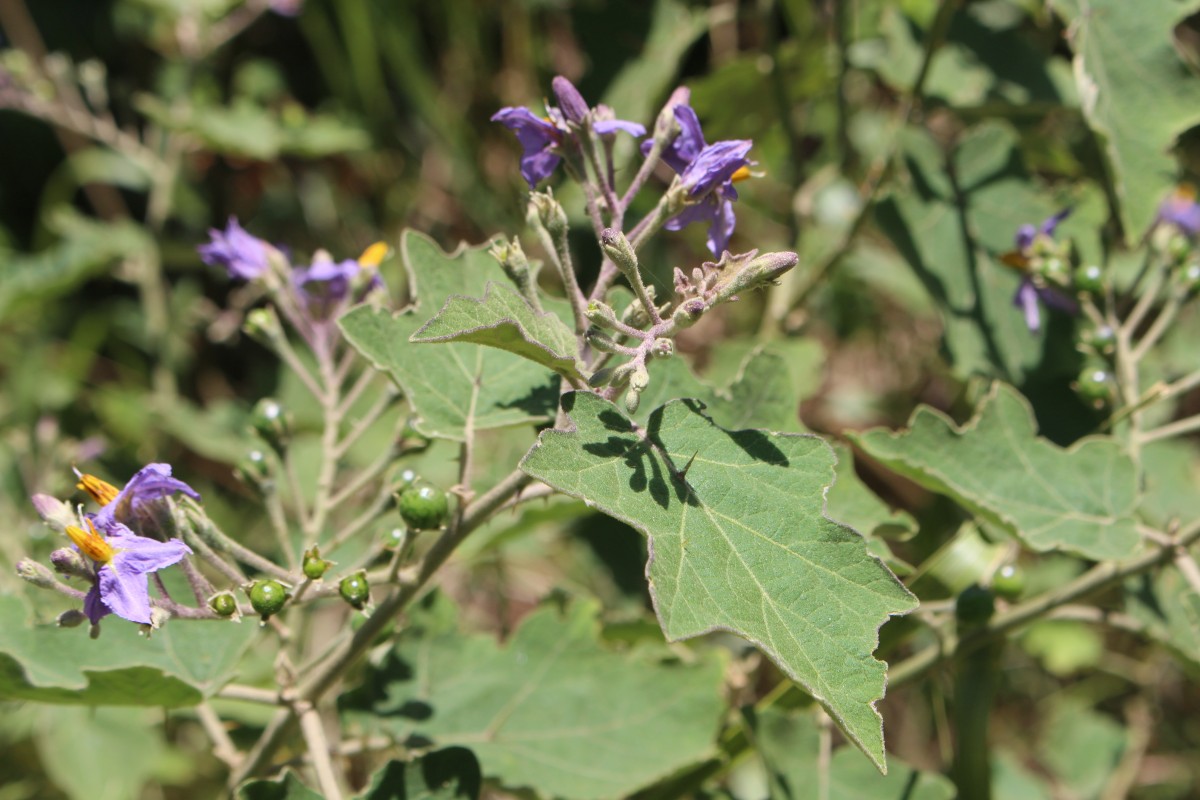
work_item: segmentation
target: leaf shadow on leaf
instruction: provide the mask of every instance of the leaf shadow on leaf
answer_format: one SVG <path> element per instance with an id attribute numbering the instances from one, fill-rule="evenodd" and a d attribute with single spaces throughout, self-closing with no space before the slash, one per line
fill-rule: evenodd
<path id="1" fill-rule="evenodd" d="M 507 410 L 517 409 L 532 417 L 544 416 L 555 407 L 556 397 L 559 390 L 559 377 L 552 372 L 547 371 L 547 379 L 545 383 L 532 388 L 528 394 L 510 401 L 496 403 L 496 408 Z"/>

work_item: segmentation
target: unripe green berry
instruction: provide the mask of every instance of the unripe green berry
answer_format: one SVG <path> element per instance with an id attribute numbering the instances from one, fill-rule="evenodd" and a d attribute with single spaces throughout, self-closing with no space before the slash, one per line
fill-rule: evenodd
<path id="1" fill-rule="evenodd" d="M 283 407 L 279 402 L 271 398 L 263 398 L 255 406 L 251 415 L 251 425 L 258 435 L 277 452 L 282 452 L 290 439 L 292 427 L 291 415 Z"/>
<path id="2" fill-rule="evenodd" d="M 273 487 L 272 463 L 266 454 L 260 450 L 250 450 L 235 468 L 235 476 L 243 482 L 265 493 L 269 493 Z"/>
<path id="3" fill-rule="evenodd" d="M 321 558 L 318 547 L 315 546 L 304 553 L 302 564 L 302 570 L 306 577 L 312 580 L 320 580 L 330 567 L 331 563 Z"/>
<path id="4" fill-rule="evenodd" d="M 261 615 L 264 621 L 281 610 L 288 599 L 288 595 L 285 588 L 280 582 L 268 579 L 255 582 L 249 591 L 250 603 L 255 612 Z"/>
<path id="5" fill-rule="evenodd" d="M 228 592 L 221 592 L 211 597 L 208 602 L 209 608 L 221 617 L 229 617 L 234 616 L 237 612 L 237 604 L 236 600 L 232 594 Z"/>
<path id="6" fill-rule="evenodd" d="M 1084 369 L 1076 381 L 1075 388 L 1080 397 L 1096 407 L 1103 407 L 1111 398 L 1112 391 L 1110 374 L 1104 369 L 1096 367 L 1090 367 Z"/>
<path id="7" fill-rule="evenodd" d="M 1168 255 L 1175 264 L 1181 264 L 1191 255 L 1192 247 L 1190 240 L 1185 236 L 1179 233 L 1175 233 L 1168 241 L 1167 246 L 1167 251 Z"/>
<path id="8" fill-rule="evenodd" d="M 994 613 L 994 597 L 990 591 L 974 583 L 956 597 L 955 614 L 960 625 L 967 626 L 977 626 L 985 624 Z"/>
<path id="9" fill-rule="evenodd" d="M 339 585 L 339 592 L 343 599 L 355 608 L 362 610 L 369 600 L 370 594 L 369 585 L 365 571 L 361 571 L 342 579 Z"/>
<path id="10" fill-rule="evenodd" d="M 1104 290 L 1104 269 L 1095 263 L 1082 267 L 1074 273 L 1074 285 L 1078 291 L 1096 295 L 1102 294 Z"/>
<path id="11" fill-rule="evenodd" d="M 1079 341 L 1089 346 L 1098 352 L 1106 355 L 1112 352 L 1115 347 L 1116 339 L 1116 334 L 1113 328 L 1105 323 L 1101 325 L 1087 325 L 1079 330 Z"/>
<path id="12" fill-rule="evenodd" d="M 413 530 L 426 530 L 439 528 L 446 519 L 449 509 L 449 504 L 447 494 L 429 485 L 412 485 L 399 494 L 397 499 L 399 513 L 408 527 Z"/>
<path id="13" fill-rule="evenodd" d="M 1200 290 L 1200 262 L 1192 261 L 1187 264 L 1183 269 L 1183 281 L 1184 285 L 1189 292 L 1193 293 Z"/>
<path id="14" fill-rule="evenodd" d="M 1068 272 L 1068 266 L 1066 261 L 1056 256 L 1051 256 L 1042 260 L 1038 266 L 1038 272 L 1048 282 L 1061 285 L 1066 283 Z"/>
<path id="15" fill-rule="evenodd" d="M 1008 563 L 1000 568 L 993 577 L 991 585 L 995 594 L 1007 600 L 1014 600 L 1021 595 L 1025 585 L 1025 578 L 1024 571 L 1018 566 Z"/>

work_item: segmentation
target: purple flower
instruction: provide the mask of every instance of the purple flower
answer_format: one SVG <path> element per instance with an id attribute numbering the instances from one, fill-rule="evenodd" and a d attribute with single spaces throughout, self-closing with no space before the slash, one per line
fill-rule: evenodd
<path id="1" fill-rule="evenodd" d="M 1186 184 L 1175 189 L 1170 196 L 1160 204 L 1157 216 L 1157 222 L 1169 224 L 1175 226 L 1180 232 L 1189 237 L 1195 237 L 1200 231 L 1200 205 L 1196 201 L 1196 193 L 1194 187 Z"/>
<path id="2" fill-rule="evenodd" d="M 85 520 L 88 530 L 69 525 L 66 532 L 82 553 L 93 561 L 96 569 L 94 582 L 84 599 L 84 612 L 93 625 L 110 612 L 135 623 L 151 624 L 151 608 L 148 591 L 148 575 L 178 562 L 192 550 L 177 538 L 164 542 L 135 535 L 129 528 L 119 522 L 111 521 L 100 525 L 108 537 L 101 537 L 93 521 Z"/>
<path id="3" fill-rule="evenodd" d="M 577 135 L 574 128 L 584 124 L 591 117 L 594 132 L 601 135 L 612 135 L 621 130 L 638 138 L 645 135 L 645 127 L 635 122 L 613 119 L 611 110 L 602 106 L 591 110 L 575 87 L 565 77 L 557 76 L 551 83 L 561 109 L 548 105 L 546 117 L 540 117 L 525 107 L 504 107 L 494 114 L 490 119 L 504 125 L 514 132 L 523 149 L 520 170 L 531 189 L 551 175 L 561 160 L 561 149 L 565 142 Z"/>
<path id="4" fill-rule="evenodd" d="M 1038 226 L 1026 224 L 1019 227 L 1015 236 L 1016 252 L 1002 256 L 1003 261 L 1022 270 L 1024 274 L 1013 299 L 1014 306 L 1022 309 L 1027 327 L 1033 333 L 1039 332 L 1041 325 L 1040 303 L 1073 315 L 1078 313 L 1078 303 L 1061 289 L 1046 284 L 1041 277 L 1030 272 L 1032 258 L 1037 256 L 1034 246 L 1040 236 L 1049 239 L 1053 237 L 1059 223 L 1069 215 L 1072 209 L 1067 208 L 1049 217 Z"/>
<path id="5" fill-rule="evenodd" d="M 707 245 L 713 254 L 718 257 L 725 251 L 737 223 L 732 204 L 738 196 L 733 184 L 749 176 L 749 166 L 753 163 L 747 157 L 752 145 L 751 140 L 723 140 L 708 146 L 694 110 L 684 102 L 675 106 L 673 112 L 680 129 L 679 134 L 662 153 L 661 159 L 678 174 L 690 200 L 689 205 L 666 222 L 664 228 L 677 231 L 694 222 L 708 223 Z M 650 152 L 652 142 L 644 142 L 641 147 L 643 154 Z"/>
<path id="6" fill-rule="evenodd" d="M 250 281 L 262 276 L 269 266 L 269 254 L 273 248 L 264 241 L 251 235 L 241 227 L 235 217 L 231 217 L 224 232 L 214 229 L 210 230 L 211 242 L 197 248 L 202 259 L 207 265 L 224 267 L 232 278 Z"/>
<path id="7" fill-rule="evenodd" d="M 311 317 L 315 319 L 330 319 L 350 296 L 361 275 L 369 271 L 370 275 L 360 295 L 373 288 L 382 286 L 382 279 L 374 268 L 366 269 L 362 260 L 347 259 L 336 263 L 324 253 L 318 253 L 310 267 L 298 269 L 293 273 L 293 281 L 298 294 Z"/>
<path id="8" fill-rule="evenodd" d="M 151 463 L 140 470 L 118 491 L 110 484 L 88 474 L 80 474 L 78 487 L 88 492 L 102 507 L 95 517 L 97 525 L 106 529 L 111 525 L 132 521 L 137 513 L 145 504 L 159 500 L 180 491 L 198 501 L 200 495 L 185 483 L 172 477 L 170 465 L 163 463 Z"/>

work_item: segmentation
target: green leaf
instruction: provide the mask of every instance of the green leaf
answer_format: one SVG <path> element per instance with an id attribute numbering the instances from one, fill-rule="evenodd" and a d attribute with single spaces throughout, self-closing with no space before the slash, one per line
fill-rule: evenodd
<path id="1" fill-rule="evenodd" d="M 1095 560 L 1129 556 L 1140 541 L 1133 513 L 1138 497 L 1135 467 L 1121 445 L 1109 437 L 1090 437 L 1066 450 L 1036 436 L 1035 420 L 1028 402 L 1012 387 L 996 383 L 984 398 L 972 420 L 960 428 L 944 414 L 926 407 L 919 408 L 910 420 L 907 431 L 896 433 L 881 428 L 849 435 L 851 440 L 890 468 L 929 489 L 948 496 L 972 512 L 1014 534 L 1035 551 L 1063 549 Z"/>
<path id="2" fill-rule="evenodd" d="M 855 471 L 853 454 L 850 448 L 840 444 L 833 447 L 837 458 L 836 481 L 827 493 L 826 513 L 832 518 L 855 529 L 867 537 L 880 536 L 891 538 L 905 538 L 915 533 L 917 529 L 916 521 L 907 512 L 893 510 L 860 479 Z"/>
<path id="3" fill-rule="evenodd" d="M 455 295 L 450 297 L 441 311 L 410 338 L 413 343 L 440 342 L 465 342 L 494 347 L 513 353 L 548 368 L 573 381 L 584 382 L 577 360 L 577 343 L 575 335 L 557 315 L 549 312 L 538 312 L 513 288 L 489 282 L 483 298 L 477 299 Z"/>
<path id="4" fill-rule="evenodd" d="M 1066 21 L 1068 39 L 1074 52 L 1074 72 L 1085 118 L 1103 140 L 1126 239 L 1133 242 L 1152 224 L 1158 205 L 1176 182 L 1177 165 L 1170 151 L 1179 135 L 1200 122 L 1200 81 L 1180 57 L 1173 43 L 1175 25 L 1200 7 L 1194 0 L 1148 0 L 1132 3 L 1122 0 L 1052 0 L 1051 4 Z"/>
<path id="5" fill-rule="evenodd" d="M 879 627 L 889 615 L 909 612 L 917 602 L 879 561 L 868 553 L 863 537 L 824 516 L 825 493 L 834 479 L 834 455 L 820 437 L 747 431 L 731 432 L 716 426 L 693 401 L 675 401 L 655 411 L 644 427 L 634 424 L 609 403 L 591 393 L 564 394 L 563 405 L 573 420 L 574 431 L 544 431 L 521 465 L 527 473 L 643 531 L 650 539 L 651 559 L 647 569 L 656 612 L 667 638 L 675 641 L 715 630 L 730 630 L 754 642 L 822 704 L 881 770 L 885 767 L 881 720 L 873 705 L 884 693 L 885 665 L 872 657 Z"/>
<path id="6" fill-rule="evenodd" d="M 0 700 L 19 699 L 68 704 L 154 706 L 173 707 L 194 705 L 226 683 L 257 632 L 256 626 L 225 621 L 175 620 L 148 638 L 138 634 L 138 626 L 109 616 L 102 624 L 102 636 L 92 641 L 84 628 L 60 629 L 52 625 L 32 626 L 19 598 L 0 596 Z"/>
<path id="7" fill-rule="evenodd" d="M 468 431 L 552 420 L 559 382 L 553 373 L 527 359 L 494 348 L 462 343 L 444 343 L 438 351 L 412 344 L 408 339 L 453 295 L 483 296 L 489 279 L 503 275 L 498 264 L 484 246 L 460 249 L 453 254 L 445 254 L 429 237 L 410 231 L 402 236 L 400 249 L 416 304 L 398 315 L 364 305 L 352 310 L 338 320 L 348 340 L 378 368 L 389 373 L 403 390 L 418 418 L 414 426 L 424 435 L 461 441 Z"/>
<path id="8" fill-rule="evenodd" d="M 451 747 L 428 753 L 410 762 L 391 761 L 375 773 L 368 788 L 358 796 L 358 800 L 392 800 L 397 797 L 406 800 L 453 800 L 457 798 L 478 798 L 482 781 L 480 764 L 471 750 L 461 747 Z"/>
<path id="9" fill-rule="evenodd" d="M 954 784 L 939 774 L 919 771 L 909 765 L 892 761 L 893 769 L 884 776 L 852 748 L 841 747 L 834 752 L 828 766 L 828 794 L 820 793 L 821 777 L 819 731 L 811 713 L 792 713 L 772 707 L 753 718 L 754 744 L 768 771 L 773 785 L 782 787 L 788 800 L 858 800 L 862 798 L 882 800 L 949 800 L 955 796 Z"/>
<path id="10" fill-rule="evenodd" d="M 244 784 L 238 789 L 237 796 L 238 800 L 324 800 L 322 795 L 306 786 L 291 769 L 285 769 L 283 773 L 278 779 L 270 780 L 255 780 Z"/>
<path id="11" fill-rule="evenodd" d="M 705 659 L 693 666 L 650 660 L 641 653 L 616 654 L 598 644 L 597 604 L 576 602 L 562 618 L 553 608 L 542 608 L 528 616 L 502 646 L 489 637 L 460 635 L 443 609 L 435 609 L 433 620 L 417 620 L 382 665 L 367 675 L 370 692 L 346 696 L 342 707 L 367 713 L 351 715 L 365 726 L 379 726 L 395 737 L 421 736 L 441 745 L 468 744 L 482 763 L 484 774 L 511 788 L 531 787 L 541 794 L 569 798 L 621 797 L 680 768 L 710 756 L 724 707 L 721 697 L 723 666 L 717 659 Z"/>
<path id="12" fill-rule="evenodd" d="M 1175 566 L 1169 565 L 1153 577 L 1143 577 L 1131 582 L 1128 593 L 1130 614 L 1148 625 L 1150 635 L 1178 657 L 1200 666 L 1200 598 Z M 1136 591 L 1140 582 L 1142 591 Z"/>
<path id="13" fill-rule="evenodd" d="M 1065 796 L 1082 797 L 1099 797 L 1110 777 L 1118 767 L 1123 752 L 1128 744 L 1129 732 L 1110 717 L 1095 711 L 1074 698 L 1068 698 L 1056 703 L 1040 735 L 1043 763 L 1063 786 Z"/>

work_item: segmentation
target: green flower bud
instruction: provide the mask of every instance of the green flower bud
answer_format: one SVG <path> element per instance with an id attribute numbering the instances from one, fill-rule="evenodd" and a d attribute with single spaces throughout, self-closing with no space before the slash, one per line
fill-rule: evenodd
<path id="1" fill-rule="evenodd" d="M 631 387 L 624 396 L 623 403 L 627 411 L 632 414 L 636 412 L 640 405 L 641 391 Z"/>
<path id="2" fill-rule="evenodd" d="M 990 591 L 974 583 L 956 597 L 955 614 L 960 625 L 966 627 L 976 627 L 985 624 L 995 612 L 994 597 Z"/>
<path id="3" fill-rule="evenodd" d="M 600 388 L 608 384 L 612 379 L 615 373 L 615 368 L 607 367 L 595 371 L 588 379 L 588 383 L 589 387 L 595 389 Z"/>
<path id="4" fill-rule="evenodd" d="M 617 319 L 615 313 L 611 307 L 604 303 L 599 301 L 594 300 L 589 302 L 584 314 L 589 321 L 597 325 L 601 325 L 610 328 L 615 328 L 617 325 Z"/>
<path id="5" fill-rule="evenodd" d="M 639 392 L 644 391 L 648 386 L 650 382 L 650 376 L 645 366 L 639 363 L 634 369 L 630 378 L 630 388 Z"/>
<path id="6" fill-rule="evenodd" d="M 233 617 L 238 611 L 238 606 L 235 598 L 231 592 L 221 592 L 209 598 L 208 605 L 213 612 L 222 617 Z"/>
<path id="7" fill-rule="evenodd" d="M 56 584 L 56 580 L 50 569 L 40 563 L 28 558 L 22 558 L 16 564 L 16 574 L 21 578 L 40 588 L 53 588 Z"/>
<path id="8" fill-rule="evenodd" d="M 406 525 L 412 530 L 426 530 L 439 528 L 446 519 L 449 509 L 448 497 L 445 493 L 429 485 L 413 485 L 401 492 L 397 498 L 399 512 Z"/>
<path id="9" fill-rule="evenodd" d="M 514 284 L 522 296 L 526 298 L 534 308 L 540 310 L 540 301 L 536 295 L 536 279 L 537 271 L 530 263 L 518 239 L 515 237 L 510 240 L 500 239 L 494 242 L 489 252 L 499 263 L 507 276 Z"/>
<path id="10" fill-rule="evenodd" d="M 263 621 L 276 614 L 282 609 L 289 597 L 284 585 L 275 580 L 268 579 L 258 581 L 253 584 L 248 592 L 251 605 L 255 612 L 261 615 Z"/>
<path id="11" fill-rule="evenodd" d="M 88 617 L 83 611 L 76 609 L 70 609 L 61 613 L 56 619 L 56 626 L 62 628 L 72 628 L 77 627 L 83 623 L 88 621 Z"/>
<path id="12" fill-rule="evenodd" d="M 1107 370 L 1097 367 L 1088 367 L 1082 371 L 1075 384 L 1077 394 L 1095 408 L 1103 408 L 1112 398 L 1112 377 Z"/>
<path id="13" fill-rule="evenodd" d="M 619 353 L 625 350 L 618 343 L 597 327 L 591 326 L 585 333 L 585 338 L 587 342 L 594 350 L 604 353 Z"/>
<path id="14" fill-rule="evenodd" d="M 675 351 L 675 345 L 673 340 L 661 337 L 655 339 L 650 348 L 650 355 L 654 357 L 664 358 L 673 356 Z"/>
<path id="15" fill-rule="evenodd" d="M 247 335 L 265 345 L 272 346 L 273 342 L 283 335 L 279 319 L 275 311 L 269 307 L 252 309 L 246 316 L 243 326 L 243 330 Z"/>
<path id="16" fill-rule="evenodd" d="M 696 323 L 703 315 L 707 309 L 703 300 L 693 299 L 681 303 L 675 310 L 672 317 L 672 322 L 677 330 L 682 330 L 690 327 Z"/>
<path id="17" fill-rule="evenodd" d="M 1104 282 L 1105 274 L 1103 268 L 1096 264 L 1092 264 L 1083 267 L 1074 273 L 1074 285 L 1077 291 L 1083 292 L 1094 295 L 1101 295 L 1104 291 Z"/>
<path id="18" fill-rule="evenodd" d="M 91 580 L 94 576 L 92 568 L 86 562 L 81 553 L 72 548 L 60 548 L 53 551 L 50 555 L 50 560 L 57 572 L 66 575 Z"/>
<path id="19" fill-rule="evenodd" d="M 1024 590 L 1025 582 L 1025 575 L 1019 566 L 1008 564 L 1001 567 L 993 576 L 991 586 L 995 594 L 1007 600 L 1016 600 Z"/>
<path id="20" fill-rule="evenodd" d="M 544 192 L 531 192 L 528 216 L 534 218 L 553 238 L 558 239 L 565 237 L 568 229 L 568 218 L 564 209 L 554 198 L 551 190 L 548 189 Z"/>
<path id="21" fill-rule="evenodd" d="M 321 579 L 328 569 L 332 566 L 331 562 L 321 559 L 318 546 L 314 546 L 304 553 L 302 564 L 302 570 L 306 577 L 315 581 Z"/>
<path id="22" fill-rule="evenodd" d="M 34 494 L 31 499 L 36 511 L 46 525 L 56 532 L 65 534 L 67 526 L 75 526 L 79 524 L 75 511 L 69 502 L 61 501 L 46 494 Z"/>
<path id="23" fill-rule="evenodd" d="M 343 578 L 339 584 L 339 595 L 356 609 L 362 610 L 369 601 L 370 597 L 370 588 L 365 571 L 361 570 L 353 575 Z"/>
<path id="24" fill-rule="evenodd" d="M 291 416 L 278 401 L 271 398 L 263 398 L 255 406 L 251 415 L 251 425 L 258 435 L 277 452 L 282 453 L 290 439 L 292 428 L 292 420 Z"/>
<path id="25" fill-rule="evenodd" d="M 640 299 L 634 299 L 627 307 L 622 316 L 622 321 L 631 327 L 640 329 L 645 327 L 651 323 L 651 316 L 643 304 Z M 655 288 L 652 284 L 645 287 L 647 294 L 652 302 L 655 298 Z"/>
<path id="26" fill-rule="evenodd" d="M 740 267 L 735 266 L 741 258 L 734 259 L 725 269 L 733 269 L 732 275 L 715 287 L 715 297 L 711 304 L 731 301 L 742 292 L 770 284 L 796 265 L 799 256 L 793 252 L 784 251 L 769 253 L 754 257 Z"/>
<path id="27" fill-rule="evenodd" d="M 605 228 L 600 232 L 599 244 L 605 255 L 631 280 L 635 280 L 634 276 L 638 275 L 638 262 L 636 254 L 631 244 L 622 232 L 614 228 Z"/>

